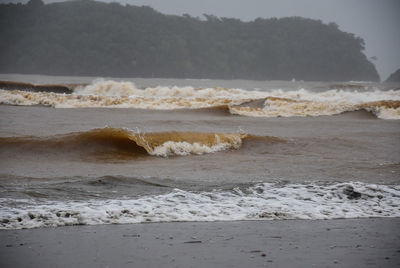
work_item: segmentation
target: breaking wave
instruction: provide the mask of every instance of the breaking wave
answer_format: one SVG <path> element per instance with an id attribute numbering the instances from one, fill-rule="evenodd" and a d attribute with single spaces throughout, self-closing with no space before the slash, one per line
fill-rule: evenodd
<path id="1" fill-rule="evenodd" d="M 79 132 L 48 137 L 12 137 L 0 138 L 0 145 L 3 150 L 21 150 L 25 153 L 31 152 L 40 153 L 48 153 L 53 152 L 64 154 L 72 153 L 85 154 L 93 154 L 100 153 L 104 156 L 115 157 L 129 157 L 150 155 L 164 157 L 177 155 L 181 156 L 193 154 L 198 155 L 232 149 L 239 149 L 244 139 L 262 139 L 272 141 L 280 141 L 280 139 L 275 137 L 261 137 L 245 134 L 182 132 L 175 132 L 143 133 L 137 132 L 127 129 L 122 129 L 106 127 L 107 128 L 95 129 L 85 132 Z"/>
<path id="2" fill-rule="evenodd" d="M 230 191 L 215 190 L 208 192 L 190 192 L 176 189 L 166 194 L 140 197 L 136 199 L 102 200 L 56 201 L 33 199 L 0 199 L 0 229 L 12 229 L 61 226 L 72 225 L 119 224 L 149 222 L 200 221 L 266 220 L 285 219 L 326 219 L 372 217 L 400 217 L 400 185 L 385 185 L 369 184 L 358 182 L 323 184 L 314 183 L 306 184 L 287 184 L 279 183 L 261 183 L 245 189 L 236 188 Z"/>
<path id="3" fill-rule="evenodd" d="M 279 98 L 267 98 L 265 102 L 265 106 L 261 108 L 257 107 L 235 106 L 229 107 L 230 113 L 240 115 L 256 117 L 292 117 L 297 116 L 301 117 L 308 116 L 313 116 L 332 115 L 361 110 L 365 110 L 372 113 L 382 119 L 400 119 L 400 101 L 398 100 L 377 101 L 362 103 L 353 103 L 345 101 L 341 101 L 336 103 L 325 101 L 296 100 Z"/>
<path id="4" fill-rule="evenodd" d="M 342 89 L 337 85 L 332 89 L 322 92 L 315 92 L 304 89 L 285 91 L 279 89 L 264 91 L 214 87 L 206 88 L 180 87 L 164 87 L 160 86 L 141 89 L 130 82 L 122 82 L 98 80 L 87 86 L 75 86 L 73 94 L 60 94 L 52 92 L 30 92 L 18 90 L 0 90 L 0 103 L 15 105 L 43 105 L 61 108 L 100 107 L 150 109 L 162 110 L 181 109 L 196 109 L 201 108 L 224 107 L 232 114 L 248 116 L 276 117 L 311 116 L 332 115 L 350 111 L 365 110 L 371 112 L 381 119 L 400 119 L 400 90 L 384 90 L 372 89 L 367 91 L 359 89 L 362 91 Z M 254 108 L 253 102 L 262 103 Z"/>

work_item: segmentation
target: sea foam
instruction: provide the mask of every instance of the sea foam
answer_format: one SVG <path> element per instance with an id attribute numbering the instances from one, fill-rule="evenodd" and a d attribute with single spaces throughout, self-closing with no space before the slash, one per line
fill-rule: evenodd
<path id="1" fill-rule="evenodd" d="M 256 117 L 281 117 L 334 115 L 350 111 L 354 111 L 363 109 L 371 112 L 381 119 L 400 119 L 400 90 L 344 90 L 339 88 L 318 92 L 302 88 L 295 90 L 286 91 L 279 89 L 265 90 L 247 90 L 235 88 L 207 87 L 208 88 L 180 87 L 175 86 L 169 87 L 161 86 L 139 89 L 133 82 L 120 82 L 109 80 L 96 80 L 90 85 L 77 87 L 72 94 L 60 94 L 49 92 L 29 92 L 16 90 L 12 91 L 0 90 L 0 103 L 16 105 L 44 105 L 62 108 L 99 107 L 149 109 L 159 110 L 188 109 L 194 109 L 216 107 L 224 107 L 233 114 Z M 264 101 L 263 107 L 252 107 L 249 103 L 255 101 Z"/>
<path id="2" fill-rule="evenodd" d="M 194 221 L 225 221 L 250 220 L 303 219 L 308 220 L 346 218 L 375 217 L 400 217 L 400 185 L 385 185 L 369 184 L 357 182 L 324 184 L 320 183 L 288 184 L 277 182 L 275 183 L 260 183 L 248 188 L 236 188 L 229 191 L 218 190 L 202 192 L 192 192 L 176 189 L 166 194 L 140 197 L 136 199 L 104 200 L 84 200 L 54 201 L 35 199 L 0 199 L 0 229 L 13 229 L 72 225 L 115 224 L 153 222 Z"/>

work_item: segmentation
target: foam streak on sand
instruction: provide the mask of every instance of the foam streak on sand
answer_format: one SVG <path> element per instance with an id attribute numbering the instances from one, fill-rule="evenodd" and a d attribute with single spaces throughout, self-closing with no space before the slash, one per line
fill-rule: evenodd
<path id="1" fill-rule="evenodd" d="M 245 189 L 236 188 L 230 191 L 190 192 L 176 189 L 169 193 L 161 195 L 140 197 L 136 199 L 71 201 L 54 201 L 28 200 L 0 199 L 0 229 L 12 229 L 85 224 L 91 225 L 96 224 L 185 221 L 222 221 L 245 220 L 304 219 L 325 219 L 371 217 L 400 217 L 400 186 L 368 184 L 357 182 L 348 183 L 316 184 L 298 184 L 264 183 Z"/>
<path id="2" fill-rule="evenodd" d="M 59 108 L 102 107 L 125 108 L 154 109 L 169 110 L 173 109 L 190 108 L 226 107 L 233 114 L 249 116 L 277 117 L 334 115 L 348 111 L 352 111 L 364 109 L 373 113 L 378 117 L 384 119 L 400 119 L 400 91 L 396 90 L 348 91 L 341 89 L 333 89 L 322 92 L 315 92 L 305 89 L 285 91 L 279 89 L 264 91 L 252 91 L 240 89 L 213 87 L 205 88 L 183 87 L 167 87 L 159 86 L 140 89 L 130 82 L 123 82 L 96 80 L 91 85 L 75 87 L 73 94 L 58 94 L 50 92 L 29 92 L 17 90 L 12 91 L 0 89 L 0 103 L 16 105 L 44 105 Z M 245 104 L 259 100 L 265 100 L 263 107 L 254 107 Z"/>

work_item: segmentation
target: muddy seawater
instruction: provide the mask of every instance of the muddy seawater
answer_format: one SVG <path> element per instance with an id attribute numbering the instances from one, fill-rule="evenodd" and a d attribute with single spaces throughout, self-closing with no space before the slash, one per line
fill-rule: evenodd
<path id="1" fill-rule="evenodd" d="M 0 75 L 0 169 L 0 229 L 11 229 L 90 224 L 190 221 L 211 221 L 357 218 L 364 217 L 400 217 L 400 84 L 357 82 L 333 83 L 328 82 L 153 79 L 131 79 L 76 77 L 58 77 L 27 75 Z"/>

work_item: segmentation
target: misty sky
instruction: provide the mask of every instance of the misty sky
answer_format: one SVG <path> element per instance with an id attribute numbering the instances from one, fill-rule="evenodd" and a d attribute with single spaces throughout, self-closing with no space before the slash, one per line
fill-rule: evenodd
<path id="1" fill-rule="evenodd" d="M 148 5 L 163 13 L 181 15 L 185 13 L 201 17 L 203 13 L 212 14 L 221 17 L 232 17 L 244 20 L 252 20 L 258 17 L 268 18 L 275 17 L 298 16 L 316 19 L 320 19 L 325 22 L 334 22 L 338 24 L 341 30 L 353 33 L 363 38 L 366 44 L 366 54 L 368 58 L 376 56 L 378 60 L 373 60 L 383 80 L 400 67 L 400 0 L 119 0 L 114 2 L 126 3 L 133 5 Z M 1 3 L 14 2 L 27 2 L 27 0 L 0 0 Z M 44 0 L 44 2 L 59 2 L 59 0 Z"/>

